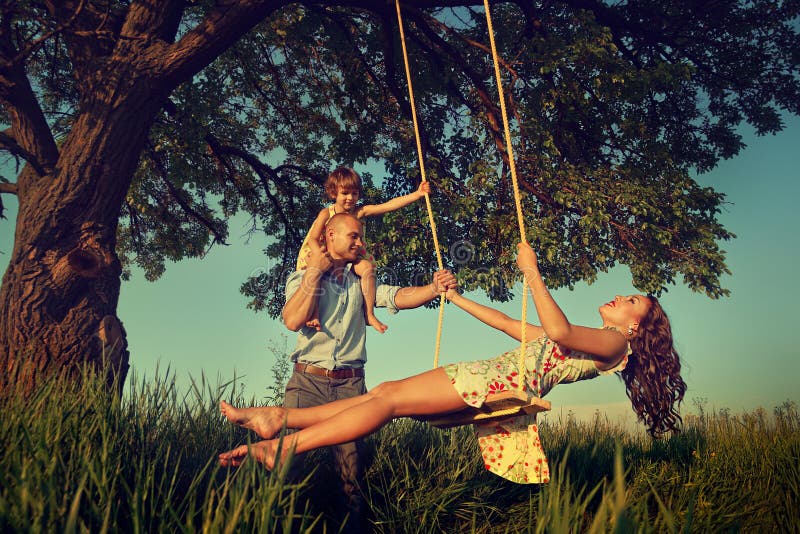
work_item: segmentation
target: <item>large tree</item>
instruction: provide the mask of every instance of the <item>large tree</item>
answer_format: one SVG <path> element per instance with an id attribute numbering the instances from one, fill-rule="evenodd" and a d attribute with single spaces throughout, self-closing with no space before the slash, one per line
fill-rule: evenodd
<path id="1" fill-rule="evenodd" d="M 212 245 L 228 240 L 227 220 L 241 210 L 252 215 L 252 230 L 267 233 L 270 268 L 243 284 L 255 307 L 278 313 L 283 278 L 320 203 L 320 184 L 332 165 L 383 162 L 387 174 L 377 188 L 368 175 L 368 197 L 378 200 L 412 189 L 419 178 L 393 2 L 362 0 L 288 2 L 279 0 L 2 0 L 0 8 L 0 100 L 6 129 L 0 133 L 0 149 L 17 161 L 16 177 L 0 177 L 0 193 L 19 197 L 15 239 L 0 293 L 0 377 L 24 364 L 26 381 L 46 369 L 74 368 L 77 362 L 103 360 L 124 376 L 129 361 L 124 332 L 116 313 L 121 278 L 137 263 L 151 280 L 163 273 L 165 261 L 201 255 Z M 732 237 L 716 220 L 725 196 L 695 183 L 689 172 L 707 170 L 744 148 L 735 129 L 746 120 L 762 134 L 781 130 L 781 112 L 799 113 L 797 0 L 692 2 L 567 0 L 538 2 L 517 0 L 492 5 L 528 225 L 551 285 L 572 285 L 620 263 L 628 265 L 640 290 L 659 292 L 681 275 L 685 284 L 714 298 L 726 293 L 718 278 L 726 270 L 720 242 Z M 442 244 L 466 288 L 483 287 L 495 298 L 509 299 L 516 226 L 482 3 L 468 0 L 410 0 L 403 3 L 422 135 Z M 429 270 L 434 255 L 422 210 L 406 209 L 369 226 L 371 245 L 386 278 L 404 283 Z"/>

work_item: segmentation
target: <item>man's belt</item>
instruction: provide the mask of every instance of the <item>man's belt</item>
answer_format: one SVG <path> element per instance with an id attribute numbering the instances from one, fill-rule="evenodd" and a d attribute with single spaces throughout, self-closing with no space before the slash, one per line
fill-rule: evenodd
<path id="1" fill-rule="evenodd" d="M 294 368 L 295 372 L 320 376 L 336 379 L 341 379 L 357 377 L 364 377 L 364 368 L 353 368 L 334 370 L 330 370 L 315 366 L 303 363 L 295 363 Z"/>

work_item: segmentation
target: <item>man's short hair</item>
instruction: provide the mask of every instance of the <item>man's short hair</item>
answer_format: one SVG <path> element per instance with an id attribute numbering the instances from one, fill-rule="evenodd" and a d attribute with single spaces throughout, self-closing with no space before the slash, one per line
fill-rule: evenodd
<path id="1" fill-rule="evenodd" d="M 346 218 L 350 218 L 354 220 L 361 226 L 362 224 L 360 220 L 352 214 L 348 213 L 339 213 L 332 216 L 327 222 L 325 226 L 325 233 L 327 234 L 328 229 L 333 227 L 333 226 L 341 221 Z"/>

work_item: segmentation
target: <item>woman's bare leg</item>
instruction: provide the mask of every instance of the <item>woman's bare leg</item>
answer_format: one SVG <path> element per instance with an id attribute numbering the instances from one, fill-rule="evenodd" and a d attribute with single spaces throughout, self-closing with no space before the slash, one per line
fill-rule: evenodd
<path id="1" fill-rule="evenodd" d="M 284 452 L 293 449 L 297 454 L 321 447 L 357 440 L 376 431 L 393 418 L 409 416 L 420 416 L 446 413 L 463 409 L 465 403 L 442 368 L 438 368 L 400 381 L 384 383 L 357 399 L 363 400 L 314 423 L 282 439 Z M 273 438 L 250 445 L 244 445 L 220 455 L 220 462 L 224 465 L 238 465 L 249 453 L 270 468 L 274 467 L 279 441 Z M 315 408 L 289 410 L 289 412 L 305 412 L 317 409 Z"/>
<path id="2" fill-rule="evenodd" d="M 332 417 L 338 413 L 368 400 L 367 395 L 361 395 L 354 397 L 342 399 L 317 406 L 304 408 L 289 408 L 274 406 L 236 408 L 224 400 L 220 401 L 220 412 L 232 423 L 251 430 L 261 437 L 267 439 L 273 438 L 284 426 L 291 429 L 301 429 Z"/>

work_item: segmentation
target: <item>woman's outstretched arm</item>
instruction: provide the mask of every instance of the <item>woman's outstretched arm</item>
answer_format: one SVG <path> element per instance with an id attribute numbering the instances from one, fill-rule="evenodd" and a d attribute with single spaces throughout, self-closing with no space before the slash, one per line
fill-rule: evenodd
<path id="1" fill-rule="evenodd" d="M 521 321 L 510 317 L 496 309 L 482 305 L 467 298 L 461 295 L 455 290 L 449 290 L 446 295 L 447 299 L 454 304 L 479 320 L 492 327 L 505 333 L 515 339 L 521 341 Z M 538 338 L 544 332 L 541 327 L 527 323 L 526 326 L 526 340 L 532 340 Z"/>
<path id="2" fill-rule="evenodd" d="M 587 353 L 596 356 L 598 363 L 606 365 L 616 364 L 627 347 L 626 339 L 618 331 L 574 325 L 570 323 L 561 309 L 554 300 L 545 284 L 539 271 L 536 255 L 528 243 L 519 243 L 517 263 L 531 291 L 535 306 L 544 331 L 550 339 L 569 348 Z"/>

